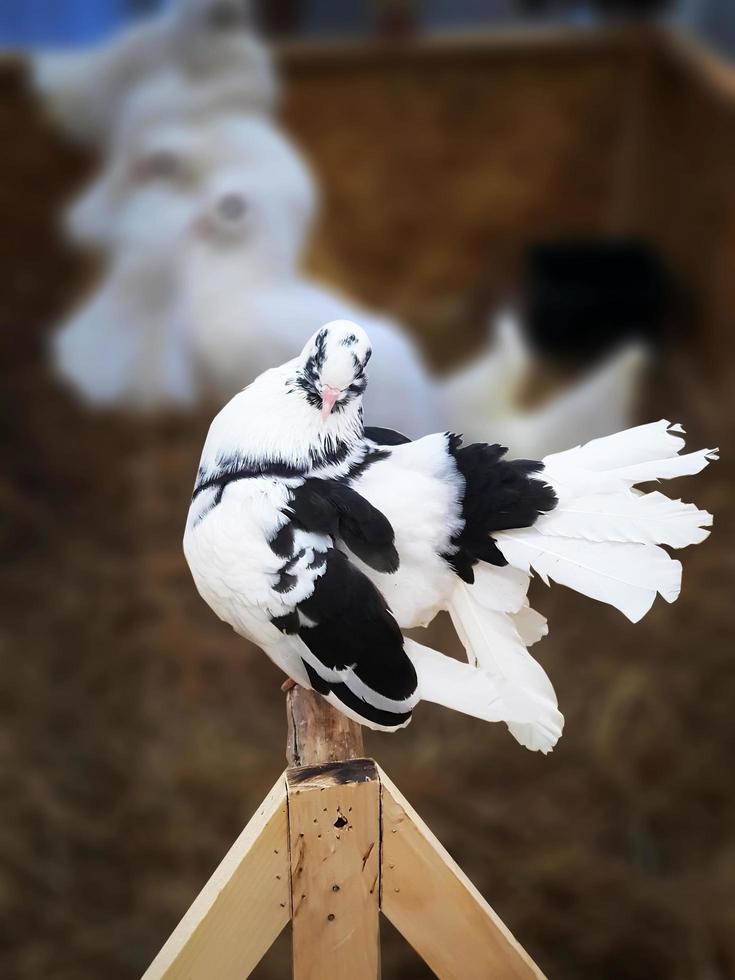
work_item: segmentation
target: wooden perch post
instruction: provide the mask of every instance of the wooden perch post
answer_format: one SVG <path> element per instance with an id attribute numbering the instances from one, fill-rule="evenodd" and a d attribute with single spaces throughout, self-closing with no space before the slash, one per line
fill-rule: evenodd
<path id="1" fill-rule="evenodd" d="M 144 976 L 144 980 L 237 980 L 248 976 L 290 919 L 293 927 L 293 980 L 377 980 L 380 976 L 379 911 L 385 914 L 440 979 L 460 980 L 537 980 L 544 976 L 392 782 L 372 760 L 364 758 L 362 730 L 316 694 L 296 686 L 287 694 L 287 769 L 212 876 Z"/>
<path id="2" fill-rule="evenodd" d="M 289 724 L 287 786 L 289 821 L 293 955 L 293 975 L 301 980 L 331 980 L 348 976 L 353 980 L 375 980 L 379 972 L 380 784 L 375 763 L 361 757 L 364 751 L 361 727 L 332 708 L 322 697 L 296 686 L 287 696 Z"/>
<path id="3" fill-rule="evenodd" d="M 289 768 L 314 765 L 360 758 L 364 755 L 362 727 L 334 709 L 320 696 L 297 685 L 287 693 L 287 714 L 288 736 L 286 755 Z"/>

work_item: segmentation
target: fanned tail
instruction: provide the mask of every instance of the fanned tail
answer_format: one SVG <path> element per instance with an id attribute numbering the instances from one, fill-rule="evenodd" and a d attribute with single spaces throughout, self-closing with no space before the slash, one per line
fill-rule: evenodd
<path id="1" fill-rule="evenodd" d="M 663 420 L 621 432 L 546 458 L 538 478 L 552 486 L 559 500 L 556 509 L 540 516 L 533 526 L 494 534 L 497 546 L 509 564 L 528 574 L 532 569 L 548 584 L 550 579 L 614 606 L 635 623 L 647 613 L 658 594 L 671 603 L 680 595 L 682 563 L 671 558 L 661 545 L 679 549 L 705 540 L 712 522 L 712 515 L 680 500 L 671 500 L 660 492 L 642 493 L 634 488 L 637 483 L 696 474 L 717 458 L 717 450 L 707 449 L 680 455 L 684 443 L 682 427 Z"/>

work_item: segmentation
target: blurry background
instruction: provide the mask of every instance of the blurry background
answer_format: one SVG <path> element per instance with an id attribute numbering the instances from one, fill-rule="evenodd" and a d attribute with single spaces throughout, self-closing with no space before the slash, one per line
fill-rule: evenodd
<path id="1" fill-rule="evenodd" d="M 721 444 L 725 459 L 675 491 L 717 515 L 713 539 L 686 554 L 683 596 L 634 627 L 614 611 L 536 582 L 534 604 L 550 618 L 551 632 L 537 653 L 554 681 L 568 723 L 562 741 L 548 759 L 524 752 L 502 729 L 423 705 L 405 734 L 368 737 L 368 746 L 550 978 L 706 980 L 735 977 L 735 814 L 731 583 L 734 570 L 731 444 L 735 404 L 731 313 L 735 278 L 735 72 L 726 59 L 735 48 L 735 10 L 729 0 L 650 2 L 308 2 L 283 0 L 256 9 L 280 78 L 279 124 L 306 155 L 321 190 L 321 205 L 303 269 L 311 276 L 399 319 L 438 376 L 484 356 L 492 314 L 510 302 L 534 352 L 513 395 L 512 414 L 539 411 L 625 341 L 642 339 L 651 353 L 629 411 L 632 422 L 664 417 L 685 422 L 692 447 Z M 8 52 L 0 65 L 3 233 L 0 239 L 2 390 L 2 597 L 3 704 L 0 917 L 4 978 L 70 980 L 131 978 L 142 973 L 283 766 L 285 719 L 278 670 L 217 621 L 195 593 L 179 545 L 199 453 L 217 396 L 198 394 L 188 406 L 113 404 L 95 410 L 54 372 L 49 339 L 79 301 L 114 278 L 116 258 L 68 241 L 60 216 L 110 158 L 110 142 L 74 140 L 52 122 L 41 94 L 29 85 L 28 48 L 83 45 L 116 37 L 134 16 L 158 13 L 154 2 L 9 1 L 0 10 L 0 39 Z M 386 977 L 423 978 L 428 970 L 385 923 L 382 966 Z M 255 972 L 261 979 L 287 976 L 290 947 L 286 933 Z M 451 628 L 440 620 L 431 629 L 432 644 L 457 652 Z"/>

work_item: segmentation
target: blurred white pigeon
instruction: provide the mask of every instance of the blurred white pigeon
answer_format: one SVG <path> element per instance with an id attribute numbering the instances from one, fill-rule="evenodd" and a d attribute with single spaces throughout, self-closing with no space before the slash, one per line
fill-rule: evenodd
<path id="1" fill-rule="evenodd" d="M 534 458 L 626 428 L 634 418 L 637 398 L 648 358 L 643 344 L 631 342 L 607 357 L 604 361 L 533 409 L 523 409 L 519 403 L 519 391 L 525 378 L 533 367 L 536 356 L 526 343 L 517 313 L 504 309 L 496 318 L 492 335 L 486 348 L 471 365 L 458 371 L 441 384 L 443 417 L 454 431 L 462 431 L 467 440 L 480 440 L 491 424 L 494 439 L 511 448 L 512 456 L 519 458 Z"/>
<path id="2" fill-rule="evenodd" d="M 289 138 L 270 119 L 256 114 L 200 116 L 181 107 L 156 115 L 152 123 L 147 112 L 153 104 L 145 97 L 156 84 L 143 84 L 140 97 L 127 104 L 118 135 L 101 171 L 90 187 L 73 202 L 66 213 L 66 229 L 76 243 L 114 252 L 117 247 L 161 240 L 168 248 L 173 244 L 172 233 L 181 234 L 198 205 L 198 200 L 212 174 L 224 168 L 264 173 L 292 201 L 291 212 L 299 234 L 306 237 L 318 205 L 317 188 L 308 166 Z"/>
<path id="3" fill-rule="evenodd" d="M 146 411 L 175 406 L 188 406 L 195 400 L 198 390 L 185 334 L 179 328 L 172 307 L 173 270 L 163 260 L 147 263 L 135 252 L 126 252 L 117 258 L 104 281 L 94 292 L 51 336 L 51 358 L 55 375 L 88 404 L 96 408 L 124 408 Z"/>
<path id="4" fill-rule="evenodd" d="M 419 354 L 397 324 L 387 318 L 366 312 L 347 299 L 306 277 L 299 268 L 306 237 L 301 201 L 288 194 L 269 175 L 223 170 L 215 175 L 207 188 L 181 267 L 179 295 L 181 319 L 201 367 L 201 373 L 214 398 L 230 397 L 272 364 L 287 357 L 301 338 L 329 319 L 359 319 L 369 327 L 377 358 L 366 408 L 369 420 L 376 425 L 395 424 L 414 435 L 432 430 L 437 420 L 436 385 L 421 363 Z"/>
<path id="5" fill-rule="evenodd" d="M 34 85 L 45 99 L 50 115 L 69 134 L 82 141 L 104 144 L 114 132 L 123 101 L 131 89 L 148 76 L 164 68 L 175 69 L 182 84 L 187 80 L 196 85 L 221 82 L 223 91 L 242 108 L 271 110 L 276 99 L 276 82 L 268 51 L 252 32 L 250 0 L 175 0 L 165 12 L 141 22 L 104 44 L 82 51 L 42 53 L 33 56 L 31 67 Z"/>
<path id="6" fill-rule="evenodd" d="M 75 239 L 107 250 L 111 262 L 109 274 L 93 295 L 58 330 L 51 348 L 55 372 L 90 404 L 149 410 L 190 404 L 201 395 L 198 366 L 175 302 L 181 248 L 197 209 L 198 188 L 210 170 L 236 164 L 243 175 L 267 175 L 287 203 L 290 219 L 304 237 L 316 206 L 316 191 L 308 168 L 286 137 L 267 118 L 255 117 L 223 117 L 198 126 L 174 124 L 138 131 L 121 156 L 113 158 L 90 190 L 76 203 L 67 220 Z"/>
<path id="7" fill-rule="evenodd" d="M 660 493 L 637 492 L 636 484 L 701 472 L 717 453 L 706 449 L 683 455 L 682 428 L 660 420 L 536 461 L 506 459 L 500 445 L 462 445 L 461 437 L 445 432 L 410 442 L 396 433 L 364 428 L 362 405 L 372 344 L 358 324 L 340 321 L 325 325 L 310 338 L 299 355 L 261 375 L 222 409 L 211 425 L 202 454 L 184 536 L 184 550 L 198 591 L 220 618 L 257 645 L 295 682 L 317 691 L 344 714 L 372 728 L 392 732 L 407 725 L 421 698 L 488 720 L 505 722 L 516 739 L 530 750 L 550 751 L 562 733 L 563 720 L 550 679 L 525 648 L 546 633 L 546 621 L 529 607 L 526 596 L 532 572 L 617 608 L 635 623 L 647 613 L 659 593 L 669 603 L 680 593 L 682 566 L 661 547 L 682 548 L 706 539 L 712 515 Z M 440 610 L 448 610 L 468 655 L 465 665 L 404 637 L 402 630 L 428 623 Z"/>

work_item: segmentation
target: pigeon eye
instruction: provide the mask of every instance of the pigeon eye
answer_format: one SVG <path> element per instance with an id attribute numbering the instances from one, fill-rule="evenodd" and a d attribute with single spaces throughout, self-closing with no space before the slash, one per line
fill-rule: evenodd
<path id="1" fill-rule="evenodd" d="M 237 221 L 244 215 L 247 209 L 247 205 L 245 200 L 240 194 L 234 193 L 228 193 L 223 196 L 218 203 L 217 210 L 221 217 L 228 221 Z"/>

